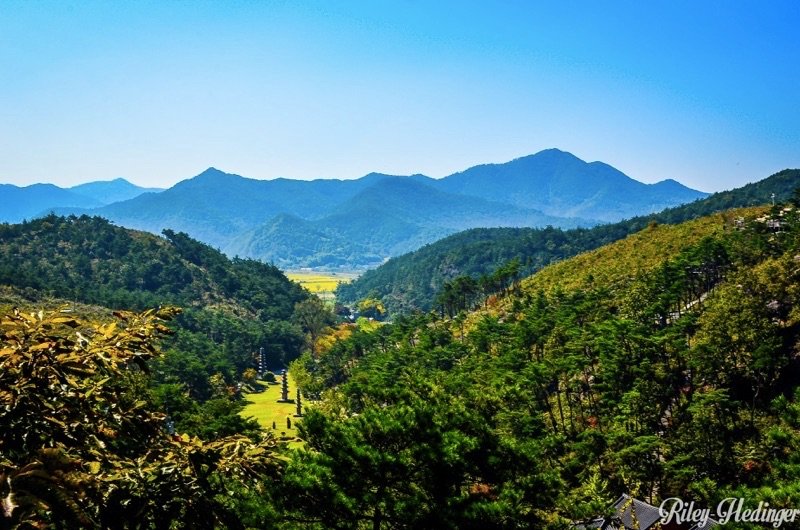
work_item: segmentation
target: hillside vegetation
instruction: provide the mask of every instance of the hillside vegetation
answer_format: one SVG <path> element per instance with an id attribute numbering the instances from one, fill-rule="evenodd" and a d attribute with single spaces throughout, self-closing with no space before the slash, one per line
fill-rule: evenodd
<path id="1" fill-rule="evenodd" d="M 623 491 L 655 503 L 674 495 L 712 508 L 725 497 L 756 499 L 779 509 L 800 506 L 800 306 L 800 216 L 792 206 L 730 211 L 671 226 L 654 224 L 619 242 L 550 266 L 530 278 L 518 280 L 512 267 L 490 297 L 441 312 L 400 316 L 386 326 L 366 321 L 336 326 L 326 307 L 268 265 L 227 258 L 182 234 L 166 233 L 164 238 L 123 229 L 97 218 L 49 218 L 0 229 L 2 258 L 24 273 L 15 278 L 4 268 L 0 331 L 0 418 L 5 434 L 0 442 L 4 508 L 0 517 L 5 527 L 132 528 L 297 528 L 564 529 L 572 522 L 602 514 Z M 236 385 L 255 387 L 252 352 L 263 345 L 270 356 L 284 350 L 291 374 L 304 396 L 318 398 L 293 427 L 303 443 L 287 447 L 242 414 L 245 404 Z M 179 300 L 187 309 L 183 314 L 169 307 L 136 313 L 103 309 L 102 305 L 150 303 Z M 96 305 L 67 304 L 59 311 L 38 310 L 61 292 Z M 81 266 L 96 284 L 80 284 L 79 256 L 90 258 Z M 141 282 L 126 283 L 126 265 L 142 275 Z M 85 308 L 98 316 L 80 317 Z"/>
<path id="2" fill-rule="evenodd" d="M 543 290 L 547 292 L 558 290 L 569 292 L 598 285 L 612 290 L 621 287 L 629 280 L 650 272 L 664 261 L 664 256 L 674 256 L 706 239 L 716 239 L 733 229 L 735 218 L 742 216 L 754 217 L 758 214 L 765 213 L 769 209 L 762 208 L 731 210 L 675 225 L 660 225 L 653 223 L 646 228 L 621 240 L 549 266 L 522 281 L 522 288 L 530 291 Z"/>
<path id="3" fill-rule="evenodd" d="M 530 278 L 507 286 L 504 296 L 476 312 L 443 319 L 436 313 L 397 318 L 395 323 L 367 333 L 357 331 L 314 357 L 304 355 L 292 367 L 309 392 L 321 393 L 324 403 L 306 416 L 301 431 L 307 442 L 287 471 L 286 480 L 297 489 L 321 472 L 329 481 L 310 487 L 314 494 L 290 508 L 325 527 L 338 518 L 415 528 L 559 528 L 603 513 L 614 499 L 626 492 L 657 504 L 672 495 L 713 508 L 725 497 L 744 497 L 782 508 L 800 506 L 800 353 L 799 269 L 800 219 L 792 207 L 735 210 L 674 226 L 654 226 L 617 243 L 549 267 Z"/>
<path id="4" fill-rule="evenodd" d="M 295 303 L 304 297 L 302 290 L 288 281 L 277 268 L 251 260 L 229 259 L 219 252 L 180 233 L 166 231 L 162 237 L 117 227 L 105 220 L 86 216 L 65 218 L 53 215 L 17 225 L 0 225 L 0 283 L 47 293 L 113 308 L 140 309 L 166 303 L 201 308 L 227 308 L 232 312 L 265 320 L 290 317 Z"/>
<path id="5" fill-rule="evenodd" d="M 0 440 L 0 478 L 2 482 L 0 524 L 4 528 L 165 528 L 177 524 L 187 528 L 242 527 L 228 498 L 233 490 L 247 491 L 257 486 L 260 478 L 276 468 L 274 438 L 258 435 L 252 439 L 233 432 L 211 441 L 169 431 L 169 421 L 147 391 L 148 361 L 156 361 L 162 354 L 157 345 L 160 336 L 171 332 L 165 324 L 176 314 L 174 308 L 140 313 L 118 312 L 112 322 L 97 321 L 59 312 L 0 312 L 0 424 L 4 433 Z"/>
<path id="6" fill-rule="evenodd" d="M 621 222 L 593 227 L 564 230 L 556 228 L 493 228 L 468 230 L 448 237 L 407 254 L 390 260 L 376 269 L 368 271 L 351 284 L 340 286 L 337 295 L 342 302 L 353 302 L 370 296 L 380 298 L 390 312 L 395 314 L 432 308 L 436 297 L 446 283 L 460 276 L 469 276 L 476 280 L 483 275 L 489 275 L 512 260 L 519 260 L 521 275 L 528 275 L 552 263 L 624 238 L 645 228 L 651 223 L 674 224 L 729 209 L 769 203 L 774 192 L 777 202 L 789 199 L 800 185 L 800 170 L 784 170 L 764 180 L 732 190 L 713 194 L 704 199 L 647 216 L 637 217 Z"/>
<path id="7" fill-rule="evenodd" d="M 0 284 L 12 289 L 6 305 L 54 310 L 66 306 L 77 313 L 88 315 L 101 321 L 109 319 L 114 310 L 143 310 L 174 305 L 184 309 L 172 323 L 175 333 L 163 339 L 164 356 L 159 358 L 154 383 L 155 400 L 170 410 L 173 421 L 182 431 L 210 438 L 258 427 L 241 419 L 238 413 L 242 405 L 229 397 L 224 388 L 236 388 L 245 371 L 256 366 L 255 352 L 265 349 L 270 369 L 282 368 L 301 353 L 305 343 L 303 326 L 294 319 L 295 307 L 309 298 L 309 293 L 288 279 L 275 267 L 250 260 L 229 259 L 219 252 L 180 233 L 166 231 L 164 237 L 118 227 L 100 218 L 50 216 L 17 225 L 0 225 Z"/>

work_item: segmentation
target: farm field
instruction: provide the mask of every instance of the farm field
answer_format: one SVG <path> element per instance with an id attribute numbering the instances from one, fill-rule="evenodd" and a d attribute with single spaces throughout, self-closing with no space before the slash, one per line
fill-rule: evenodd
<path id="1" fill-rule="evenodd" d="M 321 298 L 326 300 L 334 298 L 334 292 L 339 283 L 348 283 L 358 277 L 358 273 L 348 272 L 329 272 L 307 271 L 288 271 L 284 273 L 291 280 L 301 284 L 304 287 Z"/>

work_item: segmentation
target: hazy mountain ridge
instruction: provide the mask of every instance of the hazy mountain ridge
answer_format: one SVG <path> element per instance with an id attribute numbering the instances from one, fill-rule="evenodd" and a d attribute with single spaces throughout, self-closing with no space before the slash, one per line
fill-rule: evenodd
<path id="1" fill-rule="evenodd" d="M 25 187 L 20 187 L 8 184 L 0 184 L 0 222 L 18 222 L 24 219 L 34 218 L 48 208 L 60 206 L 68 207 L 91 208 L 102 206 L 98 201 L 56 186 L 51 184 L 35 184 Z"/>
<path id="2" fill-rule="evenodd" d="M 316 219 L 325 215 L 364 187 L 383 178 L 383 175 L 371 175 L 355 181 L 320 180 L 312 181 L 301 181 L 288 179 L 258 180 L 224 172 L 214 168 L 209 168 L 195 177 L 184 180 L 159 194 L 143 196 L 90 211 L 58 213 L 85 213 L 105 217 L 121 225 L 157 233 L 166 228 L 185 232 L 198 239 L 219 248 L 227 249 L 244 234 L 270 222 L 276 216 L 287 214 L 304 219 Z M 240 254 L 255 257 L 263 257 L 251 254 Z"/>
<path id="3" fill-rule="evenodd" d="M 53 184 L 37 184 L 21 187 L 9 184 L 0 184 L 0 222 L 14 223 L 44 215 L 53 210 L 76 212 L 98 208 L 115 202 L 134 198 L 144 193 L 162 191 L 156 188 L 141 188 L 121 178 L 110 181 L 101 181 L 91 182 L 67 188 L 62 188 Z"/>
<path id="4" fill-rule="evenodd" d="M 478 228 L 457 233 L 408 253 L 391 259 L 379 267 L 368 271 L 352 283 L 340 286 L 337 294 L 344 302 L 353 302 L 370 295 L 380 298 L 388 309 L 396 313 L 430 308 L 436 295 L 446 282 L 462 275 L 477 277 L 488 274 L 512 259 L 520 259 L 523 273 L 530 274 L 549 264 L 621 239 L 644 228 L 651 222 L 674 224 L 733 208 L 767 204 L 774 194 L 776 201 L 788 200 L 800 185 L 800 169 L 782 171 L 760 181 L 735 189 L 716 193 L 701 200 L 668 209 L 655 214 L 640 216 L 616 223 L 600 225 L 589 229 L 582 228 L 567 230 L 555 228 Z M 665 180 L 663 186 L 681 186 Z"/>
<path id="5" fill-rule="evenodd" d="M 498 226 L 509 224 L 544 226 L 550 224 L 573 226 L 591 223 L 579 220 L 560 218 L 475 197 L 456 195 L 436 190 L 419 179 L 387 176 L 349 199 L 327 216 L 311 221 L 301 222 L 301 218 L 280 216 L 236 239 L 236 243 L 224 248 L 228 254 L 252 255 L 286 266 L 327 266 L 349 265 L 366 266 L 378 264 L 386 257 L 404 253 L 458 231 L 477 226 Z"/>
<path id="6" fill-rule="evenodd" d="M 144 193 L 158 193 L 165 190 L 162 188 L 146 188 L 135 185 L 123 178 L 118 178 L 110 181 L 98 181 L 72 186 L 69 190 L 80 195 L 88 197 L 93 199 L 104 205 L 127 200 L 132 199 Z"/>
<path id="7" fill-rule="evenodd" d="M 693 200 L 706 195 L 671 180 L 649 186 L 632 179 L 610 166 L 599 162 L 586 163 L 571 154 L 552 149 L 505 163 L 480 165 L 438 180 L 423 175 L 399 176 L 372 173 L 355 180 L 322 179 L 305 181 L 287 179 L 255 180 L 211 168 L 160 193 L 149 193 L 101 207 L 70 204 L 73 208 L 55 209 L 56 213 L 98 215 L 124 226 L 159 233 L 164 229 L 180 230 L 231 255 L 257 258 L 290 267 L 370 267 L 390 257 L 407 252 L 445 236 L 468 228 L 511 226 L 542 227 L 550 225 L 567 228 L 596 224 L 599 220 L 617 220 Z"/>
<path id="8" fill-rule="evenodd" d="M 702 198 L 708 194 L 685 187 L 673 180 L 664 181 L 654 184 L 644 184 L 629 177 L 615 168 L 602 162 L 588 163 L 569 153 L 554 149 L 548 149 L 537 154 L 519 158 L 503 164 L 486 164 L 473 167 L 445 178 L 437 182 L 437 187 L 450 192 L 473 195 L 526 208 L 537 209 L 552 215 L 580 217 L 605 221 L 616 221 L 637 215 L 656 212 L 668 207 Z"/>

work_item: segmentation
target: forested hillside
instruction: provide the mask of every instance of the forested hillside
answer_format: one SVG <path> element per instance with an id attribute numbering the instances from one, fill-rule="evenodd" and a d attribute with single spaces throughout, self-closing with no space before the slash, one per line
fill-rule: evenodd
<path id="1" fill-rule="evenodd" d="M 525 528 L 558 529 L 602 513 L 623 492 L 654 502 L 673 495 L 711 507 L 727 496 L 755 499 L 783 509 L 800 506 L 800 327 L 799 296 L 800 215 L 791 205 L 732 210 L 676 225 L 653 224 L 621 241 L 547 267 L 528 279 L 509 277 L 490 294 L 454 290 L 448 310 L 398 318 L 391 324 L 332 325 L 329 314 L 270 266 L 226 258 L 179 233 L 158 237 L 115 227 L 100 219 L 51 217 L 23 225 L 2 227 L 2 258 L 24 273 L 16 279 L 4 268 L 3 283 L 15 285 L 1 311 L 0 415 L 6 434 L 0 442 L 6 526 L 61 524 L 68 527 L 160 528 L 173 521 L 192 528 Z M 289 368 L 305 399 L 315 398 L 298 425 L 303 443 L 290 449 L 242 417 L 236 386 L 256 344 L 291 355 L 305 351 Z M 189 309 L 182 315 L 167 307 L 138 314 L 106 310 L 69 304 L 49 313 L 49 295 L 73 288 L 72 297 L 116 307 L 118 303 L 180 302 Z M 126 284 L 125 265 L 142 273 L 142 283 Z M 83 274 L 105 288 L 83 295 Z M 163 262 L 164 271 L 146 276 L 148 260 Z M 84 254 L 90 259 L 79 274 L 74 263 Z"/>
<path id="2" fill-rule="evenodd" d="M 39 291 L 112 308 L 139 309 L 162 304 L 228 309 L 264 320 L 290 317 L 294 304 L 305 296 L 299 287 L 289 282 L 277 268 L 251 260 L 229 259 L 219 252 L 180 233 L 165 231 L 164 238 L 118 227 L 98 217 L 59 217 L 51 216 L 16 225 L 0 225 L 0 283 Z"/>
<path id="3" fill-rule="evenodd" d="M 476 280 L 481 276 L 490 275 L 500 267 L 513 260 L 519 260 L 521 275 L 528 275 L 549 264 L 623 238 L 644 228 L 651 222 L 674 224 L 731 208 L 770 203 L 773 193 L 777 202 L 789 199 L 800 185 L 800 170 L 784 170 L 761 181 L 728 191 L 716 193 L 704 199 L 655 214 L 586 229 L 582 228 L 566 230 L 550 227 L 542 229 L 528 228 L 505 228 L 475 229 L 455 234 L 405 255 L 390 260 L 378 268 L 368 271 L 352 283 L 340 286 L 337 294 L 343 302 L 352 302 L 371 296 L 380 298 L 391 313 L 431 309 L 438 293 L 444 288 L 446 283 L 460 276 L 469 276 Z"/>
<path id="4" fill-rule="evenodd" d="M 436 313 L 401 318 L 375 332 L 357 332 L 312 356 L 303 356 L 292 368 L 307 392 L 322 394 L 325 403 L 306 416 L 302 429 L 308 445 L 289 464 L 284 479 L 304 501 L 287 504 L 295 515 L 331 528 L 336 520 L 365 521 L 377 527 L 442 528 L 566 528 L 570 522 L 601 514 L 623 492 L 657 503 L 673 495 L 713 508 L 724 497 L 742 497 L 785 509 L 800 506 L 800 357 L 797 347 L 800 336 L 798 257 L 800 250 L 800 219 L 792 206 L 732 211 L 673 226 L 653 225 L 628 239 L 549 267 L 485 300 L 472 300 L 481 310 L 442 318 Z M 322 474 L 326 482 L 311 481 Z"/>
<path id="5" fill-rule="evenodd" d="M 264 349 L 268 369 L 282 369 L 307 347 L 306 323 L 319 314 L 327 315 L 321 303 L 270 265 L 248 260 L 230 260 L 219 252 L 180 233 L 165 230 L 164 237 L 117 227 L 102 218 L 50 216 L 18 225 L 0 224 L 0 421 L 4 434 L 0 442 L 1 528 L 244 528 L 244 521 L 257 519 L 271 506 L 257 499 L 279 466 L 279 441 L 288 437 L 262 430 L 256 421 L 242 416 L 245 400 L 242 389 L 257 390 L 254 353 Z"/>
<path id="6" fill-rule="evenodd" d="M 67 303 L 93 304 L 97 308 L 91 312 L 109 318 L 112 310 L 142 310 L 172 305 L 184 309 L 174 322 L 175 333 L 164 340 L 165 356 L 160 359 L 155 381 L 158 399 L 170 409 L 177 425 L 193 433 L 213 437 L 224 432 L 237 432 L 244 427 L 238 424 L 238 405 L 225 399 L 215 401 L 215 384 L 234 388 L 246 370 L 255 366 L 254 353 L 264 348 L 270 368 L 278 370 L 300 354 L 305 343 L 303 327 L 294 319 L 295 306 L 311 296 L 272 266 L 250 260 L 230 260 L 219 252 L 180 233 L 166 231 L 163 237 L 117 227 L 100 218 L 49 216 L 17 225 L 0 225 L 0 284 L 12 287 L 18 305 L 56 309 Z M 85 313 L 80 305 L 76 312 Z"/>

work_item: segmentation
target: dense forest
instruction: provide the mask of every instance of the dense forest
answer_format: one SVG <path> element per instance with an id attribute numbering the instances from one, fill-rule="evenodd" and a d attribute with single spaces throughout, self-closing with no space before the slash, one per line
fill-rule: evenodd
<path id="1" fill-rule="evenodd" d="M 521 275 L 527 276 L 552 263 L 621 239 L 644 228 L 650 223 L 674 224 L 728 209 L 769 203 L 773 197 L 778 201 L 788 200 L 800 184 L 800 170 L 784 170 L 766 179 L 733 190 L 716 193 L 704 199 L 657 213 L 588 229 L 582 228 L 567 230 L 556 228 L 480 228 L 458 233 L 399 257 L 394 258 L 377 268 L 366 272 L 357 281 L 339 286 L 337 295 L 342 302 L 353 302 L 370 296 L 380 298 L 389 312 L 395 314 L 418 310 L 430 310 L 434 305 L 436 296 L 445 288 L 445 284 L 461 276 L 468 276 L 477 281 L 483 276 L 489 277 L 501 267 L 514 260 L 519 260 Z"/>
<path id="2" fill-rule="evenodd" d="M 116 312 L 114 320 L 105 322 L 56 311 L 27 312 L 17 309 L 3 312 L 0 330 L 0 422 L 4 430 L 0 442 L 0 502 L 0 528 L 71 528 L 244 528 L 227 498 L 230 492 L 257 486 L 264 475 L 273 472 L 275 440 L 257 433 L 222 435 L 209 440 L 171 430 L 169 417 L 154 400 L 148 385 L 149 365 L 164 355 L 155 344 L 171 330 L 167 325 L 177 313 L 173 308 L 140 313 Z"/>
<path id="3" fill-rule="evenodd" d="M 492 299 L 485 310 L 443 319 L 436 313 L 401 318 L 373 333 L 357 333 L 315 357 L 305 356 L 293 366 L 309 390 L 325 396 L 324 405 L 313 410 L 302 426 L 308 443 L 288 468 L 285 480 L 307 485 L 311 472 L 328 477 L 305 502 L 313 502 L 313 509 L 295 507 L 325 527 L 340 519 L 372 521 L 377 526 L 427 528 L 566 528 L 569 522 L 600 514 L 623 491 L 653 501 L 676 495 L 711 507 L 727 496 L 763 500 L 778 508 L 800 506 L 800 400 L 798 350 L 798 259 L 800 228 L 795 210 L 773 210 L 734 211 L 675 226 L 652 226 L 628 239 L 549 268 L 509 288 L 507 296 Z"/>
<path id="4" fill-rule="evenodd" d="M 272 318 L 285 318 L 291 314 L 295 302 L 303 298 L 300 288 L 289 282 L 277 268 L 253 260 L 229 259 L 220 252 L 181 233 L 165 230 L 162 237 L 118 227 L 99 217 L 67 217 L 49 216 L 15 225 L 0 224 L 0 283 L 114 308 L 139 309 L 165 303 L 197 307 L 225 308 L 266 321 Z"/>
<path id="5" fill-rule="evenodd" d="M 216 390 L 214 386 L 235 387 L 245 370 L 254 366 L 254 353 L 265 348 L 270 368 L 281 369 L 301 353 L 306 341 L 303 326 L 294 317 L 295 307 L 309 300 L 309 294 L 286 278 L 277 268 L 253 260 L 229 259 L 219 252 L 180 233 L 165 231 L 163 237 L 118 227 L 98 217 L 59 217 L 51 216 L 16 225 L 0 224 L 0 285 L 11 286 L 14 295 L 5 304 L 57 308 L 65 303 L 97 306 L 93 313 L 109 315 L 112 310 L 140 311 L 169 305 L 181 307 L 182 311 L 171 324 L 175 332 L 161 340 L 166 355 L 155 361 L 154 391 L 162 406 L 170 411 L 172 420 L 181 431 L 212 436 L 258 428 L 254 422 L 244 422 L 238 414 L 242 406 Z"/>
<path id="6" fill-rule="evenodd" d="M 622 492 L 655 503 L 675 495 L 708 507 L 727 497 L 743 497 L 785 508 L 800 507 L 800 367 L 799 342 L 800 216 L 791 204 L 728 211 L 673 225 L 650 222 L 638 233 L 523 277 L 515 266 L 505 268 L 490 292 L 475 291 L 468 282 L 452 282 L 447 308 L 398 316 L 388 325 L 335 324 L 326 309 L 266 265 L 220 259 L 216 252 L 177 233 L 160 238 L 118 228 L 96 218 L 50 218 L 19 226 L 3 226 L 2 250 L 26 274 L 2 279 L 15 287 L 2 296 L 0 422 L 7 430 L 0 444 L 4 528 L 429 528 L 563 528 L 604 513 Z M 296 340 L 289 370 L 309 402 L 298 428 L 302 442 L 287 446 L 239 415 L 240 402 L 234 389 L 254 360 L 248 354 L 264 337 L 247 337 L 248 325 L 263 330 L 279 324 Z M 70 274 L 73 248 L 89 249 L 103 233 L 120 238 L 119 249 L 89 261 L 97 292 L 56 311 L 30 311 L 79 280 Z M 169 273 L 148 286 L 122 283 L 124 264 L 139 268 L 148 252 L 165 252 L 160 259 L 192 274 Z M 160 309 L 135 313 L 104 310 L 98 292 L 145 301 L 166 284 Z M 276 306 L 245 286 L 258 280 L 272 286 Z M 125 256 L 108 269 L 104 260 Z M 166 306 L 181 302 L 184 313 Z"/>

